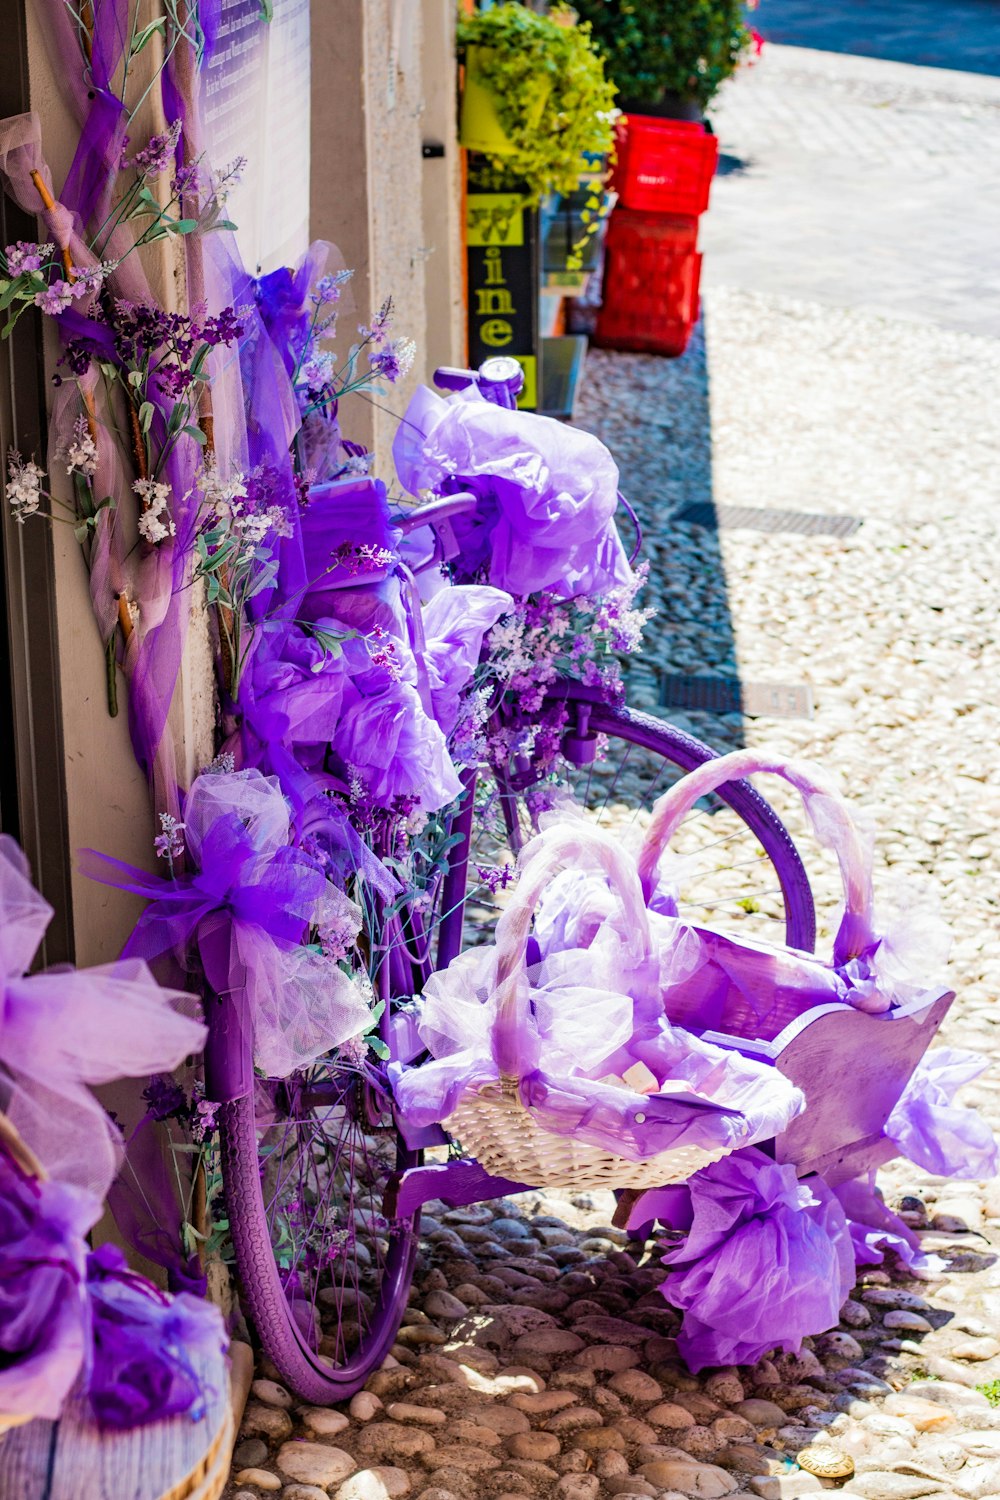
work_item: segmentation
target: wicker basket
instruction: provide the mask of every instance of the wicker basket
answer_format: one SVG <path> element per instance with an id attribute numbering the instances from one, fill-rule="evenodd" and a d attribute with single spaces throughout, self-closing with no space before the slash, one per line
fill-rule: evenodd
<path id="1" fill-rule="evenodd" d="M 517 1079 L 507 1078 L 498 1084 L 465 1095 L 443 1127 L 492 1174 L 541 1188 L 560 1188 L 584 1191 L 599 1189 L 645 1189 L 679 1183 L 725 1154 L 685 1146 L 638 1162 L 543 1128 L 519 1100 Z"/>
<path id="2" fill-rule="evenodd" d="M 550 830 L 544 852 L 537 854 L 523 873 L 497 933 L 497 1008 L 493 1035 L 500 1080 L 467 1091 L 442 1125 L 488 1172 L 541 1188 L 571 1188 L 582 1191 L 598 1188 L 650 1188 L 680 1182 L 726 1154 L 724 1148 L 710 1150 L 683 1145 L 638 1161 L 544 1127 L 519 1096 L 520 1060 L 510 1038 L 517 1033 L 511 1023 L 528 986 L 526 950 L 535 908 L 556 870 L 572 865 L 578 852 L 579 830 Z M 591 851 L 620 899 L 627 883 L 632 886 L 630 909 L 648 949 L 650 938 L 634 867 L 620 845 L 608 835 L 595 830 Z M 637 1125 L 644 1122 L 641 1112 L 634 1116 Z"/>

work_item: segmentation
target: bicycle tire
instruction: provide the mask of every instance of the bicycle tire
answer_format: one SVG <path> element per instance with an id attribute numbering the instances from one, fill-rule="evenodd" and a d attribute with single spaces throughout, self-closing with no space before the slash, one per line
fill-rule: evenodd
<path id="1" fill-rule="evenodd" d="M 605 737 L 612 748 L 617 743 L 640 748 L 683 774 L 720 753 L 677 727 L 644 712 L 606 703 L 597 691 L 569 681 L 549 696 L 530 719 L 540 721 L 564 708 L 569 722 L 562 736 L 563 751 L 573 750 L 574 731 L 583 728 L 583 741 Z M 798 850 L 783 823 L 763 796 L 747 781 L 727 785 L 714 795 L 715 804 L 726 804 L 747 834 L 758 843 L 776 882 L 783 908 L 780 934 L 772 917 L 771 939 L 809 952 L 814 949 L 816 937 L 815 909 L 808 877 Z M 473 879 L 464 892 L 447 889 L 436 967 L 446 967 L 460 949 L 463 923 L 457 909 L 474 900 L 481 919 L 493 903 Z M 533 779 L 529 756 L 529 771 L 506 775 L 496 772 L 506 828 L 506 839 L 515 857 L 522 841 L 517 832 L 519 825 L 526 834 L 533 831 L 521 805 L 527 792 L 543 778 Z M 649 798 L 665 789 L 666 782 L 650 776 Z M 466 854 L 466 867 L 476 869 L 475 850 Z M 752 899 L 743 894 L 732 899 L 745 904 Z M 744 905 L 740 918 L 749 915 Z M 613 762 L 614 751 L 605 759 Z"/>
<path id="2" fill-rule="evenodd" d="M 222 1104 L 218 1115 L 223 1183 L 242 1307 L 264 1351 L 290 1389 L 300 1399 L 320 1406 L 346 1400 L 358 1391 L 390 1351 L 406 1307 L 416 1258 L 418 1214 L 397 1221 L 389 1228 L 388 1250 L 380 1267 L 372 1312 L 366 1312 L 360 1292 L 374 1283 L 371 1267 L 359 1273 L 355 1239 L 354 1306 L 359 1334 L 355 1348 L 323 1352 L 316 1303 L 322 1296 L 313 1296 L 313 1338 L 305 1336 L 295 1306 L 276 1254 L 274 1212 L 266 1200 L 261 1138 L 267 1128 L 257 1107 L 263 1085 L 259 1082 L 251 1092 Z M 387 1108 L 386 1136 L 395 1140 L 396 1151 L 391 1170 L 401 1170 L 419 1163 L 420 1155 L 405 1148 Z M 311 1141 L 310 1134 L 298 1120 L 292 1149 L 304 1155 Z M 341 1316 L 351 1295 L 351 1287 L 343 1287 L 343 1301 L 335 1306 L 339 1340 L 346 1322 Z M 357 1221 L 353 1198 L 356 1176 L 353 1159 L 348 1162 L 351 1213 Z M 378 1228 L 373 1227 L 370 1239 L 379 1240 Z M 294 1172 L 285 1179 L 294 1182 Z"/>

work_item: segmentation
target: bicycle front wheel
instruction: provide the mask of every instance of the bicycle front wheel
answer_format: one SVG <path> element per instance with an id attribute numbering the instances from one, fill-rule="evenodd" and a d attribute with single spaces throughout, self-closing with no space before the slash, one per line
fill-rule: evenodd
<path id="1" fill-rule="evenodd" d="M 641 712 L 602 702 L 597 692 L 570 682 L 529 716 L 506 708 L 496 722 L 505 755 L 480 784 L 469 852 L 465 939 L 470 942 L 502 909 L 507 866 L 552 810 L 568 801 L 596 825 L 638 842 L 656 799 L 683 775 L 718 753 L 671 724 Z M 672 845 L 671 875 L 680 916 L 697 925 L 719 925 L 751 939 L 813 951 L 816 934 L 815 913 L 808 877 L 791 836 L 768 802 L 747 782 L 740 781 L 703 800 L 685 819 Z M 453 941 L 439 956 L 441 966 L 454 957 Z"/>

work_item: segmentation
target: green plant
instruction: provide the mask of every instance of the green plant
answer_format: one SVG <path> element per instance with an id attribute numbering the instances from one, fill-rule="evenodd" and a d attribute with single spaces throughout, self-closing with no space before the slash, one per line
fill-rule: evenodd
<path id="1" fill-rule="evenodd" d="M 548 15 L 540 15 L 511 0 L 459 20 L 456 36 L 460 49 L 478 48 L 475 58 L 477 80 L 490 92 L 511 148 L 507 153 L 486 156 L 487 167 L 479 171 L 476 186 L 488 190 L 523 190 L 527 202 L 534 205 L 550 192 L 573 192 L 581 176 L 581 159 L 585 153 L 604 156 L 611 148 L 615 89 L 608 79 L 587 24 L 576 24 L 572 12 L 560 5 Z"/>
<path id="2" fill-rule="evenodd" d="M 1000 1378 L 976 1385 L 975 1389 L 986 1397 L 991 1406 L 996 1407 L 1000 1406 Z"/>
<path id="3" fill-rule="evenodd" d="M 609 74 L 623 99 L 636 104 L 656 104 L 666 93 L 694 99 L 704 108 L 738 66 L 754 39 L 745 22 L 743 0 L 573 0 L 577 12 L 591 25 L 593 38 L 603 54 Z"/>

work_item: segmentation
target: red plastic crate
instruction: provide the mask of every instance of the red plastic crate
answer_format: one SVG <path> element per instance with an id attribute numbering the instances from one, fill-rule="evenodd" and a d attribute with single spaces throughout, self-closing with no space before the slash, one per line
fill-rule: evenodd
<path id="1" fill-rule="evenodd" d="M 610 217 L 605 248 L 603 299 L 593 340 L 599 346 L 623 350 L 678 355 L 685 350 L 698 315 L 698 294 L 702 256 L 697 252 L 697 218 L 659 215 L 616 208 Z"/>
<path id="2" fill-rule="evenodd" d="M 711 184 L 718 158 L 718 139 L 699 123 L 630 115 L 619 122 L 617 134 L 617 160 L 612 183 L 622 208 L 679 215 L 697 215 L 707 210 Z"/>

